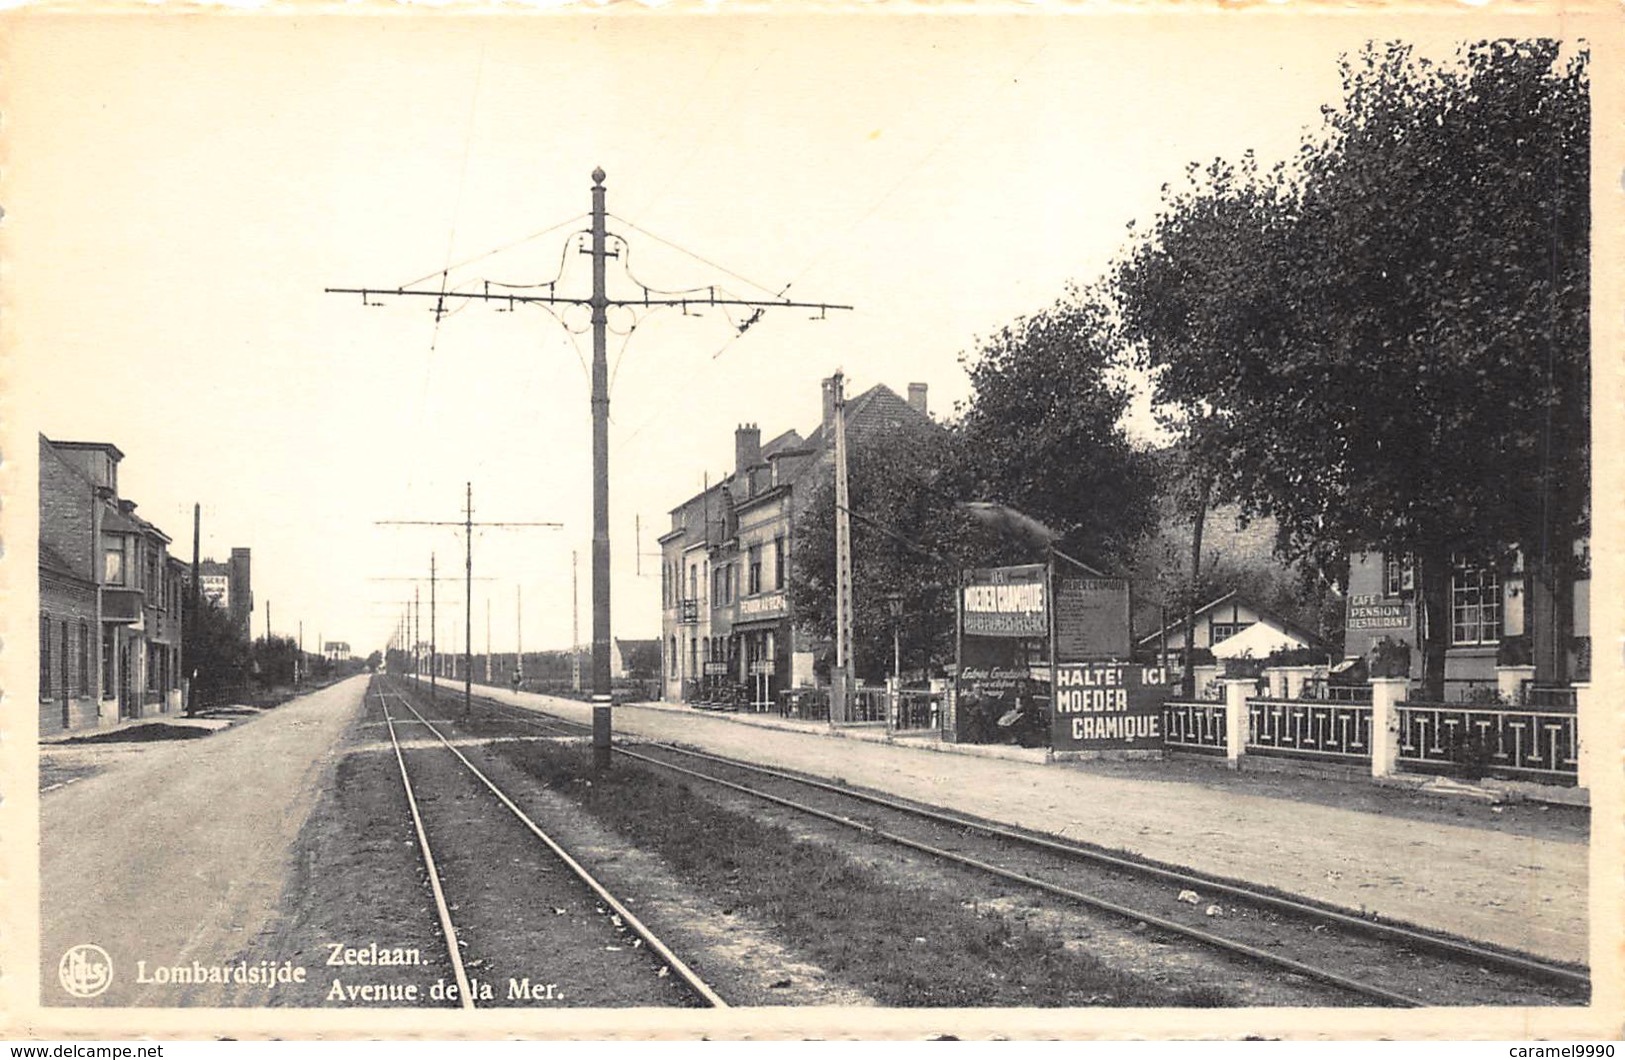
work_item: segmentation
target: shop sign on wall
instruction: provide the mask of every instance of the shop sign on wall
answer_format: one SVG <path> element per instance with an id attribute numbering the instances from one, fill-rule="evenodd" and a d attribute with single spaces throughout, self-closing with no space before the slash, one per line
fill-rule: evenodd
<path id="1" fill-rule="evenodd" d="M 1412 625 L 1411 603 L 1402 599 L 1390 598 L 1375 594 L 1354 594 L 1349 597 L 1347 628 L 1353 630 L 1386 629 L 1409 629 Z"/>

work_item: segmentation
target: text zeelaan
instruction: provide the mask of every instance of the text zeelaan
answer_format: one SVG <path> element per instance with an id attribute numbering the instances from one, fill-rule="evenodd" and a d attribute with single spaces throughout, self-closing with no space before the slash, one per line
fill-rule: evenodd
<path id="1" fill-rule="evenodd" d="M 325 963 L 329 966 L 369 966 L 418 965 L 424 963 L 417 947 L 381 947 L 373 942 L 364 947 L 350 947 L 343 943 L 326 943 L 328 957 Z"/>

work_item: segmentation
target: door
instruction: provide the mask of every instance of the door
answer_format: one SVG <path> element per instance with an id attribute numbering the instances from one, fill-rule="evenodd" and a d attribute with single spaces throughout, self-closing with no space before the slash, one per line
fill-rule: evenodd
<path id="1" fill-rule="evenodd" d="M 124 719 L 135 717 L 131 685 L 131 662 L 129 644 L 120 642 L 117 649 L 118 655 L 118 690 L 119 718 Z"/>
<path id="2" fill-rule="evenodd" d="M 61 623 L 61 644 L 60 693 L 62 713 L 62 723 L 64 729 L 71 727 L 71 695 L 70 636 L 68 623 L 64 619 Z"/>

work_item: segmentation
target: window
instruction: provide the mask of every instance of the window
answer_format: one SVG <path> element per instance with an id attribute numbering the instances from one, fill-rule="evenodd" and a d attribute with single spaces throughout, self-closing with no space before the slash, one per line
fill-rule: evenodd
<path id="1" fill-rule="evenodd" d="M 1247 627 L 1249 623 L 1231 622 L 1213 622 L 1211 626 L 1211 644 L 1215 645 L 1237 634 Z"/>
<path id="2" fill-rule="evenodd" d="M 677 639 L 674 635 L 670 637 L 668 663 L 670 676 L 675 678 L 680 676 L 680 657 L 678 651 L 678 646 Z"/>
<path id="3" fill-rule="evenodd" d="M 689 672 L 691 676 L 699 673 L 698 658 L 699 643 L 697 638 L 691 636 L 689 640 Z"/>
<path id="4" fill-rule="evenodd" d="M 126 539 L 119 535 L 109 535 L 104 538 L 104 582 L 109 585 L 120 586 L 125 585 L 126 549 Z"/>
<path id="5" fill-rule="evenodd" d="M 40 619 L 39 646 L 39 696 L 42 701 L 52 698 L 52 627 L 50 619 L 42 615 Z"/>
<path id="6" fill-rule="evenodd" d="M 1396 597 L 1415 590 L 1415 575 L 1414 562 L 1411 555 L 1407 554 L 1403 556 L 1390 556 L 1385 559 L 1384 570 L 1384 595 L 1388 597 Z"/>
<path id="7" fill-rule="evenodd" d="M 1474 564 L 1458 557 L 1451 575 L 1452 627 L 1452 643 L 1456 645 L 1494 644 L 1500 640 L 1502 627 L 1501 585 L 1498 571 L 1492 566 Z"/>
<path id="8" fill-rule="evenodd" d="M 88 696 L 90 692 L 90 660 L 89 645 L 90 635 L 88 623 L 82 620 L 79 625 L 79 684 L 78 691 L 81 696 Z"/>
<path id="9" fill-rule="evenodd" d="M 697 586 L 698 569 L 696 565 L 691 565 L 689 569 L 689 578 L 688 599 L 698 599 Z"/>
<path id="10" fill-rule="evenodd" d="M 748 556 L 749 563 L 748 574 L 747 594 L 754 595 L 762 591 L 761 577 L 762 553 L 761 544 L 750 546 Z"/>
<path id="11" fill-rule="evenodd" d="M 774 589 L 782 589 L 785 585 L 785 561 L 784 536 L 776 536 L 773 543 L 774 569 Z"/>
<path id="12" fill-rule="evenodd" d="M 112 699 L 116 697 L 117 691 L 115 682 L 116 676 L 116 647 L 115 640 L 116 634 L 111 632 L 104 632 L 102 639 L 102 699 Z"/>

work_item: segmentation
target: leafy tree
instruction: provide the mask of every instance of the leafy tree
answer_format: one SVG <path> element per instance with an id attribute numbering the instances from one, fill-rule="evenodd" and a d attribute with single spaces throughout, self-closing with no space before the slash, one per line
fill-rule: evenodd
<path id="1" fill-rule="evenodd" d="M 972 355 L 961 356 L 973 388 L 957 430 L 974 499 L 999 502 L 1028 513 L 1061 533 L 1058 548 L 1104 569 L 1124 561 L 1152 519 L 1154 495 L 1145 458 L 1133 448 L 1121 424 L 1132 394 L 1126 381 L 1114 368 L 1122 342 L 1111 305 L 1096 290 L 1073 289 L 1052 307 L 1003 328 Z"/>
<path id="2" fill-rule="evenodd" d="M 1343 101 L 1305 142 L 1298 165 L 1260 172 L 1249 159 L 1193 172 L 1115 275 L 1125 335 L 1154 374 L 1156 393 L 1212 480 L 1214 497 L 1278 519 L 1288 551 L 1333 568 L 1344 548 L 1416 554 L 1427 628 L 1424 675 L 1430 695 L 1441 695 L 1450 627 L 1448 588 L 1453 555 L 1503 560 L 1506 546 L 1519 545 L 1534 586 L 1532 627 L 1549 631 L 1538 677 L 1559 678 L 1567 635 L 1575 536 L 1585 533 L 1589 484 L 1588 334 L 1589 112 L 1585 59 L 1549 41 L 1495 41 L 1467 46 L 1452 63 L 1433 64 L 1400 45 L 1369 48 L 1343 65 Z"/>
<path id="3" fill-rule="evenodd" d="M 383 661 L 383 654 L 375 650 L 368 655 L 365 661 L 365 667 L 369 673 L 375 673 Z"/>
<path id="4" fill-rule="evenodd" d="M 251 649 L 252 667 L 256 680 L 265 687 L 292 686 L 294 677 L 295 661 L 299 653 L 296 640 L 291 637 L 266 636 L 255 641 Z"/>
<path id="5" fill-rule="evenodd" d="M 214 601 L 202 597 L 188 624 L 184 644 L 184 663 L 192 681 L 191 710 L 222 704 L 233 696 L 246 680 L 251 668 L 249 644 L 229 614 Z"/>
<path id="6" fill-rule="evenodd" d="M 955 594 L 961 568 L 1001 560 L 1000 544 L 958 505 L 967 483 L 956 457 L 954 439 L 948 432 L 935 428 L 910 431 L 905 439 L 884 433 L 853 438 L 849 446 L 848 471 L 854 590 L 853 642 L 854 672 L 861 678 L 875 681 L 891 673 L 893 664 L 892 620 L 887 601 L 888 594 L 901 594 L 904 603 L 899 633 L 903 669 L 935 672 L 955 657 Z M 796 519 L 789 572 L 789 593 L 797 626 L 833 642 L 835 632 L 834 487 L 831 475 L 819 485 Z M 820 670 L 834 660 L 821 660 Z"/>

